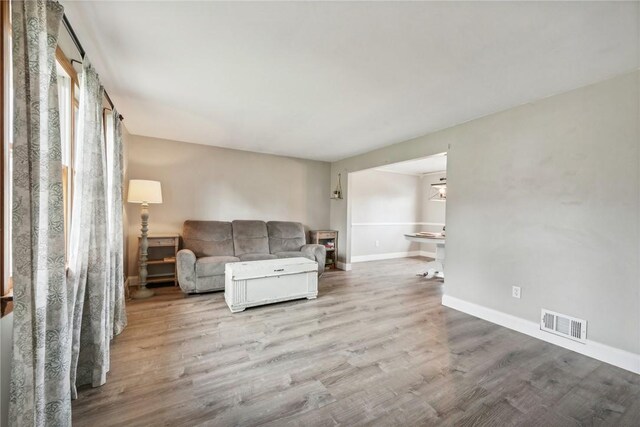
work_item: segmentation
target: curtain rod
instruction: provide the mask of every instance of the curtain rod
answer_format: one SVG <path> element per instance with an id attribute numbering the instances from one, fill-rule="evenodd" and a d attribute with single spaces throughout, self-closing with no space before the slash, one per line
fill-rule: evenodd
<path id="1" fill-rule="evenodd" d="M 64 26 L 80 54 L 82 59 L 84 59 L 86 53 L 80 42 L 67 17 L 66 14 L 63 14 L 63 22 Z M 104 90 L 104 94 L 112 110 L 115 108 L 114 104 L 106 90 Z M 119 115 L 120 120 L 123 121 L 124 117 L 120 114 Z"/>

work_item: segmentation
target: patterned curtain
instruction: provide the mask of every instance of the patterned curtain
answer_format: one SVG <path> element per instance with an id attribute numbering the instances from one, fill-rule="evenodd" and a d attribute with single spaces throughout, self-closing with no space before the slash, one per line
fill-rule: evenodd
<path id="1" fill-rule="evenodd" d="M 124 246 L 123 229 L 123 155 L 122 124 L 117 111 L 113 109 L 107 132 L 109 151 L 107 158 L 108 162 L 108 190 L 110 253 L 110 275 L 109 279 L 110 291 L 110 325 L 111 329 L 110 338 L 121 333 L 127 323 L 125 305 L 123 259 Z"/>
<path id="2" fill-rule="evenodd" d="M 85 57 L 80 83 L 80 99 L 75 158 L 74 162 L 76 171 L 70 239 L 70 260 L 68 278 L 70 282 L 70 298 L 72 310 L 73 338 L 71 372 L 71 387 L 72 399 L 77 397 L 77 386 L 88 384 L 99 386 L 106 382 L 106 375 L 109 369 L 109 344 L 111 337 L 111 324 L 110 315 L 112 311 L 109 282 L 111 263 L 109 245 L 109 234 L 107 196 L 106 151 L 103 129 L 102 99 L 104 91 L 95 70 Z"/>
<path id="3" fill-rule="evenodd" d="M 70 344 L 65 273 L 65 253 L 61 148 L 57 85 L 55 67 L 55 52 L 63 9 L 58 3 L 50 1 L 15 1 L 11 3 L 12 13 L 14 117 L 13 142 L 13 210 L 12 233 L 14 300 L 14 339 L 10 391 L 9 418 L 15 426 L 71 426 L 71 412 L 69 382 Z"/>

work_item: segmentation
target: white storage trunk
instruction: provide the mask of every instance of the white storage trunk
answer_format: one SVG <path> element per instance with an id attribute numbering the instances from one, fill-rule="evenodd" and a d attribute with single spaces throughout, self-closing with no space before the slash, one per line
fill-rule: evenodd
<path id="1" fill-rule="evenodd" d="M 225 265 L 225 300 L 232 312 L 239 312 L 248 307 L 301 298 L 313 299 L 317 297 L 317 273 L 318 267 L 317 263 L 306 258 L 291 258 L 230 263 Z"/>

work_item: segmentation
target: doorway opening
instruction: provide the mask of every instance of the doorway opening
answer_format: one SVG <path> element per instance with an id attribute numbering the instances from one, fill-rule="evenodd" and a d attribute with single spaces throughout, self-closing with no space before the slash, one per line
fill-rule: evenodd
<path id="1" fill-rule="evenodd" d="M 349 174 L 349 195 L 351 240 L 350 249 L 350 258 L 352 263 L 411 257 L 441 258 L 444 263 L 444 238 L 440 246 L 440 241 L 421 237 L 443 238 L 446 232 L 447 152 L 425 157 L 355 172 Z M 443 276 L 443 271 L 435 270 L 432 275 Z M 426 264 L 424 273 L 428 270 Z"/>

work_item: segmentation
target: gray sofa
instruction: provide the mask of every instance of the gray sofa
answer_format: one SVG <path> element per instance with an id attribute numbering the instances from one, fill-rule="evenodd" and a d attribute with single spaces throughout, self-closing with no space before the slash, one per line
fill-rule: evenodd
<path id="1" fill-rule="evenodd" d="M 185 221 L 183 228 L 183 238 L 184 248 L 178 252 L 176 263 L 178 279 L 182 291 L 186 293 L 198 293 L 223 290 L 225 282 L 225 265 L 231 262 L 248 261 L 296 257 L 304 257 L 318 262 L 318 272 L 320 276 L 324 269 L 326 254 L 325 246 L 314 244 L 306 244 L 306 234 L 302 224 L 295 222 L 272 221 L 268 222 L 248 220 L 237 220 L 232 222 L 210 221 Z"/>

